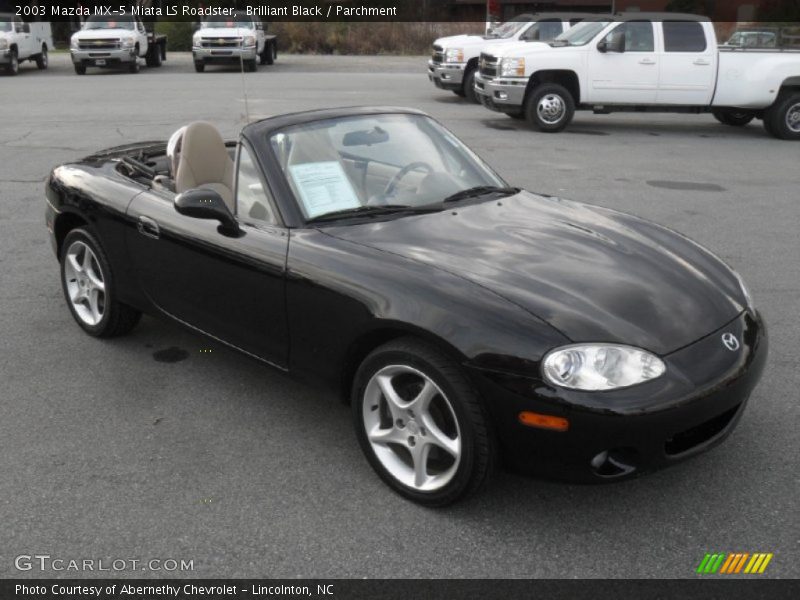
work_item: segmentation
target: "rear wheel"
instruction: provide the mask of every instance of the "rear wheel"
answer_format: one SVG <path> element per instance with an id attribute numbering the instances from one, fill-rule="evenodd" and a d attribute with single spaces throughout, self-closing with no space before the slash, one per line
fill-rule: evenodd
<path id="1" fill-rule="evenodd" d="M 86 68 L 87 67 L 82 64 L 74 64 L 74 69 L 77 75 L 85 75 L 86 73 Z"/>
<path id="2" fill-rule="evenodd" d="M 194 62 L 194 67 L 196 72 L 200 73 L 204 72 L 205 68 L 205 64 L 202 62 L 195 61 L 197 62 Z"/>
<path id="3" fill-rule="evenodd" d="M 752 112 L 743 110 L 727 109 L 716 109 L 711 111 L 716 120 L 723 124 L 730 126 L 745 126 L 751 122 L 755 118 L 755 114 Z"/>
<path id="4" fill-rule="evenodd" d="M 463 95 L 470 103 L 479 103 L 479 100 L 475 91 L 475 80 L 476 68 L 470 68 L 465 74 L 463 82 Z"/>
<path id="5" fill-rule="evenodd" d="M 567 127 L 574 117 L 575 103 L 571 93 L 564 87 L 558 84 L 546 83 L 538 86 L 529 93 L 524 106 L 525 117 L 530 125 L 542 132 L 558 132 Z"/>
<path id="6" fill-rule="evenodd" d="M 356 433 L 363 451 L 374 470 L 394 490 L 405 497 L 427 506 L 445 506 L 475 492 L 484 484 L 494 465 L 497 450 L 479 397 L 457 363 L 426 343 L 409 338 L 391 342 L 373 351 L 363 362 L 356 375 L 353 392 L 352 407 Z"/>
<path id="7" fill-rule="evenodd" d="M 85 229 L 80 228 L 72 231 L 67 235 L 62 245 L 61 262 L 62 287 L 69 309 L 79 326 L 88 334 L 97 337 L 112 337 L 126 334 L 133 329 L 140 319 L 140 312 L 116 300 L 115 295 L 115 280 L 108 261 L 102 248 L 95 238 Z"/>
<path id="8" fill-rule="evenodd" d="M 9 62 L 6 66 L 6 73 L 9 75 L 14 76 L 18 74 L 19 70 L 19 63 L 17 51 L 16 49 L 12 49 L 10 52 Z"/>
<path id="9" fill-rule="evenodd" d="M 48 53 L 47 45 L 43 45 L 42 48 L 41 53 L 36 57 L 35 61 L 38 69 L 43 70 L 47 69 L 49 64 Z"/>
<path id="10" fill-rule="evenodd" d="M 148 53 L 146 59 L 146 63 L 148 67 L 160 67 L 162 63 L 161 53 L 160 46 L 154 45 L 148 49 Z"/>
<path id="11" fill-rule="evenodd" d="M 765 128 L 774 136 L 786 140 L 800 140 L 800 92 L 789 92 L 791 93 L 781 94 L 774 104 L 764 112 L 764 122 Z"/>

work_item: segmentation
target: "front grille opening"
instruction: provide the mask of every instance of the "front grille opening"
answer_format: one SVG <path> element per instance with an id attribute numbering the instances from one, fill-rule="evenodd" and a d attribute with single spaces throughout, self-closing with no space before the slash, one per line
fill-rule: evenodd
<path id="1" fill-rule="evenodd" d="M 672 456 L 684 453 L 716 436 L 725 430 L 739 409 L 739 404 L 733 408 L 715 417 L 696 426 L 679 433 L 666 441 L 665 446 L 665 450 L 666 454 Z"/>

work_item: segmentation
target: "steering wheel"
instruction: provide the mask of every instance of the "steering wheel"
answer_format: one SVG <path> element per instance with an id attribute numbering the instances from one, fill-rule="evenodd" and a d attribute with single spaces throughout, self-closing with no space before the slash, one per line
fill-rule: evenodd
<path id="1" fill-rule="evenodd" d="M 410 163 L 397 172 L 388 183 L 382 196 L 387 197 L 393 196 L 400 181 L 410 172 L 418 169 L 422 169 L 426 170 L 428 174 L 433 173 L 434 171 L 433 167 L 428 163 L 420 161 Z"/>

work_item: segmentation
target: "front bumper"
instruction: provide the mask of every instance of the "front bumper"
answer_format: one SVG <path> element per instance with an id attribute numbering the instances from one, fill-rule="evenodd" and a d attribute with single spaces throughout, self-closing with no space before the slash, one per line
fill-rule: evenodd
<path id="1" fill-rule="evenodd" d="M 237 62 L 241 60 L 255 60 L 257 57 L 257 48 L 253 46 L 251 47 L 229 47 L 216 49 L 212 48 L 193 47 L 192 54 L 195 62 L 208 64 Z"/>
<path id="2" fill-rule="evenodd" d="M 466 68 L 466 64 L 450 63 L 436 63 L 429 59 L 428 64 L 428 76 L 430 81 L 439 88 L 453 91 L 461 89 Z"/>
<path id="3" fill-rule="evenodd" d="M 501 78 L 489 79 L 478 73 L 475 77 L 475 88 L 476 96 L 485 107 L 498 112 L 518 112 L 522 110 L 527 84 L 527 79 L 521 78 Z"/>
<path id="4" fill-rule="evenodd" d="M 137 58 L 134 47 L 129 49 L 89 50 L 79 50 L 71 49 L 70 51 L 73 64 L 87 66 L 111 66 L 134 62 Z"/>
<path id="5" fill-rule="evenodd" d="M 11 54 L 11 50 L 2 50 L 4 51 L 0 51 L 0 64 L 5 64 L 10 63 Z"/>
<path id="6" fill-rule="evenodd" d="M 594 393 L 557 389 L 541 381 L 486 372 L 476 373 L 474 378 L 490 409 L 507 461 L 519 470 L 573 481 L 598 482 L 628 478 L 657 468 L 671 465 L 709 449 L 724 440 L 735 427 L 744 410 L 750 394 L 760 378 L 768 353 L 768 341 L 765 327 L 756 311 L 747 311 L 722 328 L 694 343 L 662 358 L 667 366 L 667 374 L 653 381 L 621 390 Z M 562 417 L 569 421 L 568 430 L 563 432 L 529 427 L 518 421 L 522 410 Z M 721 334 L 732 332 L 742 344 L 734 353 L 722 345 Z"/>

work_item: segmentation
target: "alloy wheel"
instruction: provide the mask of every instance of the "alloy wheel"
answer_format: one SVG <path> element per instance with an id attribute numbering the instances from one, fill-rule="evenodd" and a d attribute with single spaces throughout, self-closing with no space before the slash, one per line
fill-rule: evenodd
<path id="1" fill-rule="evenodd" d="M 540 99 L 537 107 L 537 111 L 540 119 L 545 123 L 549 125 L 553 125 L 559 122 L 563 117 L 566 111 L 566 107 L 563 99 L 559 96 L 555 94 L 546 94 Z"/>
<path id="2" fill-rule="evenodd" d="M 64 271 L 65 284 L 70 302 L 78 318 L 86 325 L 95 326 L 101 321 L 105 313 L 106 305 L 106 290 L 105 281 L 96 256 L 90 247 L 82 241 L 75 241 L 68 247 L 65 258 Z"/>
<path id="3" fill-rule="evenodd" d="M 787 110 L 786 117 L 786 122 L 787 126 L 791 131 L 796 133 L 800 133 L 800 101 L 792 106 Z"/>
<path id="4" fill-rule="evenodd" d="M 453 406 L 438 385 L 424 373 L 407 365 L 389 365 L 378 370 L 367 383 L 362 398 L 363 423 L 368 441 L 375 455 L 387 472 L 399 482 L 415 491 L 432 492 L 445 487 L 456 475 L 462 456 L 462 436 Z"/>

